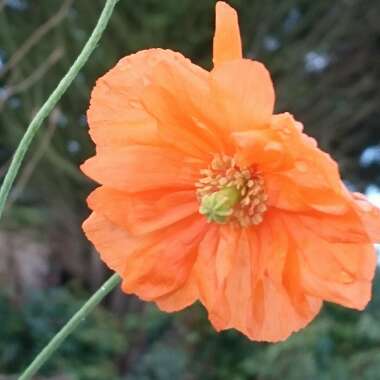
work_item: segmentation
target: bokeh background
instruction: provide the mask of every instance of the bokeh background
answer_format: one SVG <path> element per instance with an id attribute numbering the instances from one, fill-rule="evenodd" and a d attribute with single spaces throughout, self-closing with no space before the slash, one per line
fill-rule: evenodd
<path id="1" fill-rule="evenodd" d="M 21 170 L 0 228 L 0 379 L 13 379 L 92 292 L 108 277 L 109 273 L 81 232 L 81 223 L 89 213 L 84 200 L 94 185 L 80 173 L 77 166 L 93 153 L 94 148 L 87 134 L 86 113 L 90 90 L 96 78 L 112 67 L 123 56 L 148 47 L 162 47 L 180 51 L 197 63 L 209 69 L 214 17 L 214 0 L 121 0 L 96 51 L 42 128 Z M 365 312 L 359 313 L 329 304 L 308 328 L 280 344 L 256 344 L 232 330 L 218 334 L 213 331 L 201 306 L 195 305 L 180 313 L 169 315 L 159 312 L 155 306 L 115 292 L 89 317 L 41 371 L 41 379 L 80 380 L 255 380 L 302 379 L 323 380 L 380 379 L 380 280 L 377 278 L 373 300 Z M 366 193 L 374 203 L 380 200 L 380 0 L 236 0 L 231 2 L 239 11 L 245 55 L 262 61 L 271 69 L 278 97 L 275 110 L 292 112 L 303 122 L 307 131 L 339 162 L 342 176 L 349 187 Z M 76 57 L 95 24 L 104 2 L 99 0 L 0 0 L 0 181 L 6 171 L 12 154 L 28 123 Z"/>

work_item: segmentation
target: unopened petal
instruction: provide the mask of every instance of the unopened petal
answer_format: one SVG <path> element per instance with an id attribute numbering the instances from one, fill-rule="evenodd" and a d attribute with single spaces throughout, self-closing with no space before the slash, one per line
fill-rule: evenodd
<path id="1" fill-rule="evenodd" d="M 215 65 L 228 61 L 241 58 L 242 56 L 242 48 L 237 12 L 226 3 L 222 1 L 218 1 L 216 4 L 216 9 L 215 32 L 213 43 L 213 61 Z"/>

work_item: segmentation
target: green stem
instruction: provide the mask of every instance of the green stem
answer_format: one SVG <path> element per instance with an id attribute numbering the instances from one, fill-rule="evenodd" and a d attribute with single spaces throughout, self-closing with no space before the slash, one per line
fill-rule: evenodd
<path id="1" fill-rule="evenodd" d="M 40 368 L 60 346 L 66 338 L 91 312 L 107 294 L 119 284 L 121 279 L 119 275 L 115 273 L 101 286 L 81 308 L 67 323 L 53 338 L 38 355 L 17 380 L 28 380 L 32 378 Z"/>
<path id="2" fill-rule="evenodd" d="M 26 153 L 31 143 L 42 123 L 53 109 L 86 62 L 97 45 L 108 23 L 115 6 L 118 0 L 107 0 L 103 10 L 91 35 L 81 52 L 69 70 L 35 116 L 29 125 L 15 152 L 9 168 L 6 174 L 2 185 L 0 189 L 0 219 L 3 214 L 6 202 L 10 191 Z"/>

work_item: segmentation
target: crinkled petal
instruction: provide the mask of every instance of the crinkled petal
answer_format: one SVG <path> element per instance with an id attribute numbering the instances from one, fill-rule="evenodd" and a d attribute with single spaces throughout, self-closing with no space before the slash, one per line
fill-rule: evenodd
<path id="1" fill-rule="evenodd" d="M 347 199 L 342 195 L 337 193 L 335 189 L 330 187 L 322 181 L 314 186 L 306 178 L 302 182 L 302 173 L 300 176 L 292 171 L 291 173 L 264 173 L 264 178 L 266 190 L 268 197 L 268 205 L 283 210 L 305 212 L 315 210 L 331 214 L 344 214 L 348 209 Z"/>
<path id="2" fill-rule="evenodd" d="M 199 296 L 198 288 L 194 277 L 190 274 L 186 282 L 178 289 L 170 293 L 155 300 L 158 307 L 162 310 L 168 312 L 175 312 L 183 309 L 191 305 L 198 300 Z"/>
<path id="3" fill-rule="evenodd" d="M 270 127 L 261 133 L 262 139 L 257 139 L 255 144 L 252 137 L 246 144 L 242 141 L 244 136 L 238 136 L 238 144 L 242 147 L 241 158 L 247 165 L 254 165 L 255 155 L 248 149 L 255 146 L 257 152 L 265 157 L 265 150 L 269 150 L 269 157 L 273 156 L 273 160 L 269 165 L 264 161 L 264 167 L 260 167 L 260 157 L 257 165 L 263 174 L 269 199 L 269 206 L 292 211 L 300 211 L 304 212 L 314 210 L 338 215 L 347 212 L 348 208 L 347 197 L 348 193 L 341 180 L 336 162 L 328 155 L 320 150 L 311 138 L 302 133 L 302 129 L 290 114 L 273 115 Z M 273 147 L 272 153 L 266 146 Z"/>
<path id="4" fill-rule="evenodd" d="M 185 64 L 178 62 L 163 62 L 155 67 L 152 77 L 151 85 L 146 88 L 142 97 L 145 108 L 157 122 L 157 126 L 162 139 L 188 154 L 203 158 L 208 157 L 213 153 L 226 150 L 226 133 L 214 121 L 215 112 L 209 85 L 209 73 L 189 61 Z"/>
<path id="5" fill-rule="evenodd" d="M 122 287 L 125 292 L 130 293 L 134 293 L 144 300 L 154 300 L 178 289 L 184 285 L 191 271 L 196 258 L 197 250 L 199 243 L 207 229 L 207 223 L 203 217 L 197 215 L 180 222 L 164 230 L 153 239 L 147 238 L 146 246 L 140 251 L 135 251 L 129 258 L 126 270 L 124 274 Z"/>
<path id="6" fill-rule="evenodd" d="M 132 145 L 124 148 L 111 148 L 103 149 L 97 153 L 97 155 L 87 160 L 81 167 L 82 170 L 85 174 L 99 183 L 118 190 L 130 192 L 137 192 L 165 188 L 188 189 L 193 189 L 195 183 L 199 177 L 199 170 L 204 167 L 204 162 L 185 156 L 179 152 L 169 148 L 146 146 Z"/>
<path id="7" fill-rule="evenodd" d="M 210 83 L 211 93 L 211 97 L 215 104 L 217 123 L 230 131 L 241 131 L 264 127 L 270 122 L 273 111 L 275 97 L 273 85 L 269 73 L 265 67 L 259 62 L 246 59 L 240 59 L 221 64 L 215 67 L 211 73 Z"/>
<path id="8" fill-rule="evenodd" d="M 133 293 L 145 300 L 154 300 L 180 289 L 186 282 L 192 269 L 197 253 L 197 247 L 207 228 L 207 222 L 200 216 L 190 217 L 165 229 L 139 237 L 133 237 L 125 230 L 115 225 L 103 216 L 93 213 L 85 222 L 83 227 L 87 237 L 96 247 L 105 263 L 122 277 L 122 289 L 127 293 Z"/>
<path id="9" fill-rule="evenodd" d="M 144 103 L 147 110 L 154 116 L 157 121 L 159 130 L 164 139 L 168 141 L 179 150 L 190 156 L 194 156 L 204 160 L 209 159 L 211 152 L 215 151 L 214 144 L 207 129 L 199 128 L 196 122 L 192 119 L 190 114 L 183 109 L 178 104 L 178 98 L 158 86 L 153 85 L 148 87 L 144 93 Z"/>
<path id="10" fill-rule="evenodd" d="M 219 228 L 210 228 L 199 247 L 199 254 L 194 268 L 197 274 L 200 299 L 209 312 L 209 318 L 217 330 L 235 328 L 254 340 L 263 341 L 278 341 L 286 339 L 291 333 L 300 329 L 310 322 L 318 312 L 322 301 L 308 295 L 298 286 L 297 267 L 288 264 L 286 236 L 278 229 L 275 218 L 270 217 L 269 225 L 263 226 L 258 230 L 254 228 L 241 230 L 226 226 Z M 272 239 L 276 233 L 278 239 Z"/>
<path id="11" fill-rule="evenodd" d="M 111 269 L 121 275 L 123 274 L 126 268 L 128 257 L 136 250 L 141 249 L 142 245 L 142 240 L 137 239 L 130 235 L 123 229 L 110 222 L 107 218 L 100 214 L 93 212 L 84 222 L 82 226 L 87 238 L 91 241 L 97 250 L 103 262 Z"/>
<path id="12" fill-rule="evenodd" d="M 215 31 L 213 43 L 213 59 L 214 65 L 233 60 L 242 58 L 242 47 L 239 27 L 238 22 L 238 17 L 236 11 L 226 3 L 219 0 L 216 5 L 216 10 Z"/>
<path id="13" fill-rule="evenodd" d="M 325 300 L 337 303 L 347 307 L 359 309 L 363 309 L 369 301 L 371 294 L 371 284 L 376 267 L 376 257 L 373 245 L 368 243 L 333 243 L 325 240 L 316 233 L 304 227 L 297 216 L 287 214 L 283 216 L 285 224 L 294 243 L 294 249 L 297 253 L 301 264 L 301 269 L 302 285 L 308 293 Z"/>
<path id="14" fill-rule="evenodd" d="M 380 243 L 380 209 L 370 203 L 368 199 L 361 193 L 354 193 L 351 195 L 353 202 L 353 210 L 358 218 L 359 218 L 370 240 L 374 243 Z"/>
<path id="15" fill-rule="evenodd" d="M 91 95 L 90 106 L 87 114 L 91 136 L 98 147 L 109 146 L 119 147 L 131 144 L 141 144 L 152 145 L 163 144 L 162 140 L 158 135 L 154 118 L 145 110 L 141 103 L 141 95 L 145 87 L 151 83 L 152 72 L 157 65 L 164 62 L 169 63 L 181 62 L 185 66 L 189 61 L 180 54 L 169 50 L 157 49 L 148 49 L 128 56 L 120 60 L 117 65 L 100 78 L 97 81 Z"/>
<path id="16" fill-rule="evenodd" d="M 116 190 L 102 186 L 93 191 L 88 198 L 88 203 L 90 208 L 97 213 L 105 215 L 111 222 L 125 229 L 130 233 L 134 235 L 140 235 L 155 231 L 169 226 L 187 217 L 197 213 L 199 206 L 194 190 L 176 191 L 168 191 L 156 190 L 137 193 L 129 193 Z"/>
<path id="17" fill-rule="evenodd" d="M 364 226 L 358 216 L 351 211 L 338 215 L 329 214 L 312 211 L 314 212 L 301 213 L 297 216 L 300 223 L 306 228 L 317 234 L 321 238 L 332 243 L 370 243 L 371 240 Z"/>
<path id="18" fill-rule="evenodd" d="M 266 128 L 264 129 L 253 129 L 246 131 L 232 133 L 231 137 L 236 145 L 236 153 L 235 157 L 240 167 L 249 167 L 253 165 L 257 168 L 258 171 L 267 173 L 276 172 L 289 169 L 293 166 L 293 162 L 285 146 L 274 131 L 270 128 Z"/>
<path id="19" fill-rule="evenodd" d="M 276 140 L 279 140 L 285 148 L 293 162 L 293 166 L 288 170 L 283 170 L 282 173 L 292 178 L 296 184 L 302 185 L 306 183 L 310 187 L 330 187 L 335 190 L 338 194 L 344 194 L 345 190 L 342 184 L 337 163 L 326 153 L 319 149 L 314 139 L 301 132 L 302 128 L 289 112 L 272 116 L 271 127 L 277 134 Z"/>

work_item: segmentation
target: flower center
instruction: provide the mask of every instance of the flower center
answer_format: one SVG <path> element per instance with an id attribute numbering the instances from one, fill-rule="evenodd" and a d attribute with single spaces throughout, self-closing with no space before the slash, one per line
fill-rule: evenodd
<path id="1" fill-rule="evenodd" d="M 226 155 L 216 155 L 207 169 L 202 169 L 200 179 L 195 183 L 197 196 L 200 204 L 199 212 L 205 216 L 209 221 L 223 224 L 231 222 L 236 223 L 242 227 L 246 227 L 260 224 L 267 209 L 266 201 L 267 197 L 264 186 L 264 182 L 261 176 L 250 169 L 240 169 L 236 164 L 233 158 Z"/>

